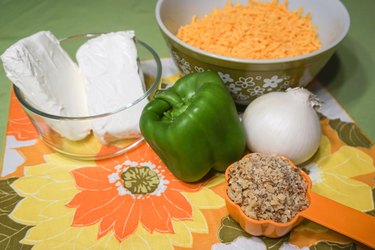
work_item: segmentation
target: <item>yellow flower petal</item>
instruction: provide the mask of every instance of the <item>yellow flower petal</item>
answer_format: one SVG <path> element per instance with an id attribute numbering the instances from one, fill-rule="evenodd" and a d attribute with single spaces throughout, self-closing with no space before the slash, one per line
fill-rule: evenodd
<path id="1" fill-rule="evenodd" d="M 49 201 L 49 204 L 48 204 L 40 211 L 42 216 L 52 218 L 56 217 L 61 216 L 61 212 L 62 210 L 66 211 L 65 214 L 70 213 L 73 219 L 74 209 L 70 209 L 66 207 L 67 201 L 65 200 L 62 201 Z"/>
<path id="2" fill-rule="evenodd" d="M 368 211 L 374 209 L 373 196 L 371 187 L 365 183 L 359 181 L 351 178 L 357 176 L 375 172 L 375 169 L 372 158 L 357 148 L 348 146 L 343 146 L 334 153 L 330 153 L 330 142 L 326 136 L 322 136 L 321 145 L 317 156 L 315 156 L 310 164 L 311 170 L 315 170 L 309 174 L 311 175 L 313 182 L 312 190 L 320 194 L 338 202 L 361 211 Z"/>
<path id="3" fill-rule="evenodd" d="M 47 217 L 42 215 L 40 212 L 45 206 L 48 206 L 49 202 L 47 201 L 42 201 L 31 196 L 29 196 L 22 200 L 17 204 L 17 209 L 14 210 L 10 215 L 11 219 L 15 221 L 22 224 L 27 225 L 34 225 L 43 221 L 47 220 Z"/>
<path id="4" fill-rule="evenodd" d="M 38 225 L 29 229 L 28 233 L 22 241 L 22 243 L 27 244 L 34 244 L 38 242 L 45 241 L 55 238 L 62 235 L 68 234 L 70 238 L 73 234 L 70 230 L 71 220 L 71 216 L 63 216 L 65 212 L 62 212 L 62 216 L 54 218 L 38 223 Z M 67 235 L 66 239 L 69 239 Z"/>
<path id="5" fill-rule="evenodd" d="M 121 249 L 121 247 L 120 243 L 115 237 L 112 231 L 101 238 L 96 240 L 93 242 L 90 241 L 85 243 L 83 246 L 87 249 Z M 128 243 L 127 248 L 129 249 L 133 249 L 132 246 L 131 247 Z M 85 232 L 81 235 L 86 235 L 86 232 Z M 123 248 L 126 249 L 126 247 Z"/>
<path id="6" fill-rule="evenodd" d="M 25 176 L 45 176 L 50 174 L 48 173 L 61 172 L 62 168 L 65 170 L 63 171 L 67 173 L 71 170 L 75 168 L 76 167 L 71 166 L 61 165 L 57 164 L 46 163 L 42 164 L 30 167 L 26 167 L 25 170 Z"/>
<path id="7" fill-rule="evenodd" d="M 184 192 L 183 194 L 185 195 L 192 205 L 198 208 L 203 209 L 212 209 L 219 208 L 225 206 L 225 200 L 210 189 L 204 188 L 198 192 L 194 192 L 188 193 L 190 192 Z"/>
<path id="8" fill-rule="evenodd" d="M 173 223 L 173 227 L 175 231 L 175 234 L 171 234 L 169 237 L 174 246 L 185 247 L 187 248 L 192 246 L 192 233 L 190 229 L 187 224 L 186 224 L 182 221 L 180 222 L 175 222 Z"/>
<path id="9" fill-rule="evenodd" d="M 119 243 L 119 241 L 110 233 L 104 237 L 98 240 L 98 234 L 99 226 L 98 224 L 94 224 L 90 226 L 80 227 L 74 227 L 75 230 L 80 230 L 80 233 L 75 235 L 74 240 L 74 245 L 76 249 L 91 249 L 89 248 L 96 249 L 118 249 Z M 98 246 L 105 246 L 105 243 L 113 240 L 114 244 L 109 247 L 106 248 L 102 247 L 95 247 Z M 72 249 L 71 246 L 70 249 Z"/>
<path id="10" fill-rule="evenodd" d="M 58 153 L 54 153 L 54 154 L 45 155 L 45 161 L 53 165 L 62 166 L 71 168 L 72 167 L 77 168 L 75 167 L 92 166 L 96 166 L 95 162 L 93 161 L 84 161 L 76 160 L 72 158 L 69 158 Z"/>
<path id="11" fill-rule="evenodd" d="M 52 179 L 57 180 L 71 180 L 72 178 L 70 171 L 74 170 L 77 166 L 68 166 L 64 165 L 46 163 L 37 166 L 31 167 L 26 168 L 27 177 L 28 176 L 39 176 L 37 177 L 43 176 L 47 176 Z"/>
<path id="12" fill-rule="evenodd" d="M 89 166 L 95 166 L 95 162 L 89 161 L 80 161 L 72 159 L 65 157 L 60 154 L 55 153 L 53 154 L 49 154 L 44 156 L 46 163 L 30 167 L 25 168 L 25 176 L 37 176 L 50 175 L 51 173 L 55 173 L 59 172 L 63 174 L 67 174 L 72 170 L 78 167 Z"/>
<path id="13" fill-rule="evenodd" d="M 155 246 L 158 246 L 158 249 L 169 250 L 174 249 L 168 234 L 163 234 L 156 232 L 150 233 L 144 229 L 140 224 L 132 235 L 125 239 L 120 243 L 115 237 L 113 233 L 109 233 L 100 239 L 92 241 L 92 240 L 87 241 L 83 244 L 82 248 L 87 249 L 115 249 L 138 250 L 150 250 L 155 249 Z M 81 235 L 86 235 L 87 233 L 85 230 Z M 77 241 L 81 241 L 84 239 L 74 240 Z"/>
<path id="14" fill-rule="evenodd" d="M 50 173 L 48 173 L 48 177 L 54 180 L 59 182 L 60 181 L 68 181 L 74 183 L 74 181 L 72 176 L 69 172 L 71 171 L 67 171 L 66 169 L 63 171 L 58 170 Z"/>
<path id="15" fill-rule="evenodd" d="M 22 196 L 31 195 L 39 191 L 39 190 L 53 182 L 53 180 L 47 177 L 30 177 L 26 176 L 28 177 L 23 177 L 18 179 L 11 184 L 12 188 L 17 191 L 17 193 L 21 195 Z"/>
<path id="16" fill-rule="evenodd" d="M 189 229 L 193 232 L 202 233 L 207 233 L 208 231 L 208 226 L 206 220 L 206 219 L 201 211 L 201 210 L 198 209 L 194 207 L 193 208 L 192 212 L 193 220 L 183 221 L 183 223 L 187 225 Z"/>
<path id="17" fill-rule="evenodd" d="M 32 176 L 42 176 L 48 171 L 53 170 L 57 168 L 57 166 L 47 163 L 43 163 L 45 164 L 42 164 L 30 167 L 26 167 L 25 170 L 25 176 L 31 177 Z"/>
<path id="18" fill-rule="evenodd" d="M 130 237 L 130 239 L 121 243 L 121 249 L 126 249 L 128 248 L 132 250 L 151 250 L 153 249 L 153 245 L 151 244 L 159 244 L 156 242 L 150 242 L 144 238 L 140 236 L 135 234 L 134 236 Z M 169 245 L 165 248 L 168 249 L 172 249 L 174 248 Z"/>
<path id="19" fill-rule="evenodd" d="M 74 184 L 73 183 L 69 181 L 70 182 L 65 182 L 51 183 L 43 186 L 35 196 L 40 199 L 45 200 L 55 201 L 58 200 L 68 200 L 72 199 L 77 192 L 77 189 L 73 186 Z"/>
<path id="20" fill-rule="evenodd" d="M 206 184 L 205 187 L 208 188 L 214 187 L 221 184 L 225 181 L 224 174 L 218 174 Z"/>
<path id="21" fill-rule="evenodd" d="M 336 175 L 340 175 L 350 177 L 366 174 L 370 173 L 375 172 L 375 167 L 373 166 L 373 162 L 372 158 L 363 152 L 353 147 L 343 146 L 336 152 L 329 157 L 329 159 L 323 162 L 318 161 L 318 164 L 323 171 L 330 172 L 334 173 Z"/>
<path id="22" fill-rule="evenodd" d="M 88 154 L 95 154 L 99 152 L 102 146 L 101 144 L 96 137 L 92 134 L 90 134 L 90 135 L 83 139 L 79 141 L 72 141 L 68 139 L 63 138 L 61 142 L 61 147 L 65 150 L 72 153 L 73 154 L 79 154 L 83 150 Z"/>
<path id="23" fill-rule="evenodd" d="M 58 236 L 52 240 L 51 239 L 42 241 L 43 240 L 35 241 L 33 239 L 27 238 L 23 239 L 20 243 L 27 244 L 35 244 L 33 248 L 33 250 L 41 250 L 50 249 L 59 250 L 59 249 L 63 250 L 70 249 L 74 249 L 75 240 L 75 236 L 79 233 L 77 230 L 72 230 L 70 229 L 63 232 Z M 62 237 L 65 240 L 61 240 Z"/>
<path id="24" fill-rule="evenodd" d="M 164 77 L 162 81 L 163 82 L 165 82 L 170 84 L 174 84 L 181 76 L 181 74 L 180 73 L 176 73 L 174 74 L 167 76 L 169 77 Z"/>
<path id="25" fill-rule="evenodd" d="M 108 237 L 105 239 L 104 237 L 99 240 L 97 239 L 98 225 L 96 224 L 91 226 L 83 227 L 71 227 L 69 228 L 65 227 L 60 229 L 61 233 L 55 236 L 45 240 L 39 241 L 32 243 L 29 238 L 29 244 L 36 244 L 32 249 L 43 249 L 41 250 L 50 249 L 62 250 L 71 249 L 118 249 L 119 243 L 112 234 L 108 234 Z M 116 244 L 108 248 L 100 247 L 95 246 L 102 246 L 106 245 L 106 241 L 111 240 L 112 237 Z M 26 241 L 22 243 L 27 243 Z"/>
<path id="26" fill-rule="evenodd" d="M 361 211 L 369 211 L 374 209 L 374 204 L 372 196 L 372 192 L 371 187 L 361 182 L 342 176 L 335 175 L 327 173 L 324 173 L 323 177 L 325 182 L 314 184 L 312 188 L 313 191 L 338 202 L 345 205 Z"/>
<path id="27" fill-rule="evenodd" d="M 27 239 L 28 241 L 36 245 L 32 249 L 39 249 L 43 250 L 48 249 L 64 250 L 69 249 L 88 249 L 91 247 L 95 249 L 114 249 L 118 248 L 119 242 L 118 244 L 118 240 L 116 248 L 95 248 L 95 244 L 98 244 L 99 242 L 97 239 L 97 225 L 93 225 L 91 226 L 82 228 L 80 227 L 61 228 L 61 233 L 54 236 L 48 239 L 34 242 Z M 23 243 L 28 243 L 25 239 Z"/>
<path id="28" fill-rule="evenodd" d="M 156 245 L 159 249 L 166 250 L 170 250 L 174 249 L 174 248 L 170 239 L 170 234 L 165 234 L 155 231 L 151 233 L 145 230 L 142 226 L 138 226 L 137 230 L 136 230 L 135 234 L 131 235 L 129 238 L 122 242 L 121 246 L 130 246 L 134 249 L 153 249 Z M 141 247 L 146 244 L 143 243 L 146 243 L 147 248 L 141 248 Z"/>

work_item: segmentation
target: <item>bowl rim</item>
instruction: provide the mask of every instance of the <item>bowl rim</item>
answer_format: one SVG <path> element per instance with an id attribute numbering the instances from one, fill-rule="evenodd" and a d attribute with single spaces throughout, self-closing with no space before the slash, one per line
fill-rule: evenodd
<path id="1" fill-rule="evenodd" d="M 250 217 L 246 215 L 242 209 L 228 196 L 228 192 L 229 184 L 228 186 L 229 176 L 229 172 L 231 168 L 233 168 L 235 163 L 232 163 L 226 170 L 224 174 L 225 176 L 225 199 L 230 205 L 230 206 L 234 207 L 244 221 L 253 225 L 271 225 L 278 228 L 287 227 L 293 227 L 298 224 L 299 220 L 304 218 L 303 213 L 304 211 L 310 208 L 312 200 L 311 197 L 311 192 L 312 184 L 311 180 L 307 174 L 296 166 L 291 160 L 286 157 L 279 155 L 276 156 L 288 161 L 291 166 L 298 169 L 300 174 L 307 183 L 306 194 L 307 199 L 308 198 L 309 202 L 309 206 L 305 209 L 297 213 L 290 221 L 284 222 L 277 222 L 269 219 L 263 220 L 257 220 Z M 240 159 L 244 159 L 248 157 L 252 154 L 263 154 L 261 153 L 247 153 Z"/>
<path id="2" fill-rule="evenodd" d="M 286 63 L 293 62 L 316 56 L 322 53 L 330 50 L 336 46 L 345 38 L 349 31 L 351 22 L 349 13 L 345 5 L 339 0 L 334 0 L 338 6 L 338 8 L 341 8 L 344 14 L 345 24 L 345 30 L 329 45 L 312 52 L 302 55 L 293 57 L 276 59 L 255 59 L 237 58 L 225 56 L 220 55 L 209 52 L 203 50 L 192 46 L 181 40 L 175 35 L 165 26 L 160 14 L 161 6 L 165 0 L 158 0 L 156 5 L 155 12 L 156 19 L 159 26 L 162 31 L 171 39 L 176 43 L 188 50 L 190 50 L 200 55 L 215 59 L 234 63 L 247 64 L 269 64 Z"/>
<path id="3" fill-rule="evenodd" d="M 128 103 L 122 107 L 110 112 L 103 113 L 95 115 L 81 116 L 65 116 L 55 115 L 41 111 L 30 104 L 24 97 L 21 90 L 14 84 L 13 85 L 14 92 L 17 98 L 23 106 L 27 109 L 40 116 L 47 118 L 58 120 L 87 120 L 105 117 L 116 114 L 132 107 L 150 95 L 157 87 L 161 79 L 162 73 L 162 64 L 160 58 L 153 48 L 146 43 L 141 40 L 136 39 L 136 44 L 140 45 L 151 53 L 152 57 L 154 57 L 149 60 L 155 60 L 156 64 L 156 74 L 155 79 L 152 84 L 150 88 L 146 90 L 144 94 L 132 102 Z M 74 35 L 58 40 L 61 41 L 67 41 L 72 39 L 81 38 L 90 38 L 98 36 L 107 33 L 103 32 L 104 33 L 90 33 Z"/>

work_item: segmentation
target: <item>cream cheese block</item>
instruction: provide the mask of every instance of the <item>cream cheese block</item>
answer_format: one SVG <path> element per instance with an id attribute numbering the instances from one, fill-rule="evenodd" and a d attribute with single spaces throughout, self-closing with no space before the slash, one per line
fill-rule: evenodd
<path id="1" fill-rule="evenodd" d="M 50 31 L 42 31 L 20 40 L 6 50 L 1 57 L 7 77 L 22 91 L 28 101 L 35 107 L 43 112 L 59 116 L 85 116 L 89 115 L 86 100 L 86 95 L 82 77 L 78 67 L 61 47 L 57 38 Z M 90 131 L 90 122 L 82 122 L 76 123 L 46 119 L 48 124 L 57 132 L 61 135 L 71 140 L 79 140 L 87 136 Z"/>
<path id="2" fill-rule="evenodd" d="M 84 82 L 87 96 L 88 110 L 90 115 L 94 115 L 106 113 L 114 112 L 125 107 L 139 98 L 145 93 L 145 88 L 142 79 L 143 75 L 140 71 L 138 63 L 138 58 L 134 31 L 122 31 L 104 34 L 89 40 L 79 48 L 76 54 L 76 58 L 80 69 L 84 78 Z M 139 120 L 142 111 L 147 102 L 147 97 L 136 105 L 129 108 L 110 117 L 106 117 L 93 121 L 92 127 L 94 133 L 102 143 L 109 143 L 118 139 L 131 138 L 140 137 Z"/>

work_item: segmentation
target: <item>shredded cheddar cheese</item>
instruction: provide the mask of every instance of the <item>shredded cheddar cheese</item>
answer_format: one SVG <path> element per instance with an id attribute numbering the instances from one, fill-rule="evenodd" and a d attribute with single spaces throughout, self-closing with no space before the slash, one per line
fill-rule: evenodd
<path id="1" fill-rule="evenodd" d="M 258 2 L 254 0 L 249 0 L 248 5 L 233 5 L 229 3 L 222 9 L 214 9 L 214 11 L 200 19 L 194 16 L 191 23 L 178 29 L 177 37 L 183 41 L 197 48 L 220 55 L 239 58 L 256 59 L 272 59 L 287 58 L 305 54 L 315 51 L 321 47 L 316 28 L 311 22 L 311 18 L 310 14 L 302 16 L 302 8 L 295 11 L 288 10 L 286 0 L 280 5 L 277 0 L 269 2 Z"/>

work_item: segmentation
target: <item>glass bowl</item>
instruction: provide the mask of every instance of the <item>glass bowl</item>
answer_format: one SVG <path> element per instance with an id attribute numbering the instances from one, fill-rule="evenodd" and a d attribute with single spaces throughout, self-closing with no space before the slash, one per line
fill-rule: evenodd
<path id="1" fill-rule="evenodd" d="M 136 147 L 145 140 L 140 133 L 125 133 L 116 135 L 116 137 L 105 142 L 96 135 L 91 128 L 86 137 L 78 141 L 68 139 L 59 133 L 62 129 L 67 130 L 74 128 L 87 127 L 87 124 L 95 124 L 99 125 L 108 122 L 115 122 L 130 116 L 139 116 L 142 109 L 139 105 L 145 105 L 146 101 L 151 99 L 158 88 L 161 78 L 162 67 L 160 59 L 156 52 L 148 45 L 144 42 L 140 40 L 136 40 L 136 45 L 138 53 L 140 71 L 146 88 L 145 93 L 134 101 L 130 103 L 124 103 L 122 107 L 112 112 L 89 116 L 79 117 L 64 117 L 46 113 L 33 106 L 25 97 L 21 90 L 14 85 L 13 86 L 15 94 L 18 100 L 37 131 L 42 141 L 52 149 L 69 157 L 81 160 L 99 160 L 117 156 L 130 150 Z M 74 54 L 80 46 L 89 39 L 104 33 L 91 33 L 89 34 L 75 35 L 61 40 L 61 45 L 74 61 Z"/>

